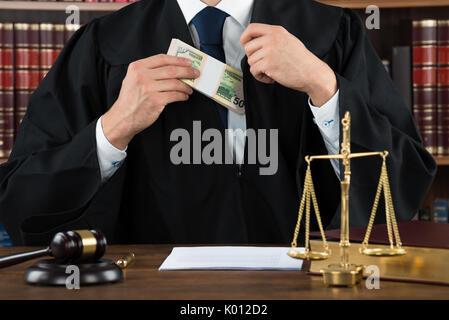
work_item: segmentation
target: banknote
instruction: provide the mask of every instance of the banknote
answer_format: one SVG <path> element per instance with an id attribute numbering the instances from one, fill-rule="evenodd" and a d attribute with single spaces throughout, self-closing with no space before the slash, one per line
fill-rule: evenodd
<path id="1" fill-rule="evenodd" d="M 182 79 L 180 80 L 232 111 L 241 114 L 245 113 L 245 103 L 243 89 L 243 76 L 241 71 L 231 67 L 191 46 L 178 39 L 172 39 L 170 46 L 167 53 L 169 55 L 187 58 L 192 61 L 192 67 L 199 70 L 201 74 L 199 78 L 195 79 Z"/>

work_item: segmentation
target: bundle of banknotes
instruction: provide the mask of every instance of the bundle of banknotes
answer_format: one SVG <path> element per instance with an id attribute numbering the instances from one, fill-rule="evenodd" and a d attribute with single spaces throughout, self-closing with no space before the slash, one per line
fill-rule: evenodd
<path id="1" fill-rule="evenodd" d="M 194 89 L 211 98 L 218 103 L 232 111 L 241 114 L 245 114 L 245 104 L 243 90 L 243 77 L 242 72 L 225 64 L 218 60 L 185 43 L 178 39 L 172 39 L 170 46 L 167 53 L 169 55 L 187 58 L 192 61 L 192 67 L 200 71 L 200 77 L 196 79 L 180 79 L 185 83 Z"/>

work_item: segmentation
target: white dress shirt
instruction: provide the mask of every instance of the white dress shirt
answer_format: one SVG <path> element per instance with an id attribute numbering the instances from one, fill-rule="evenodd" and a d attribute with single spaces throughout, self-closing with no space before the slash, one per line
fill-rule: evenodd
<path id="1" fill-rule="evenodd" d="M 241 71 L 241 67 L 240 63 L 245 54 L 245 52 L 240 42 L 240 37 L 250 22 L 251 14 L 254 0 L 221 0 L 215 7 L 229 14 L 225 21 L 223 28 L 223 47 L 225 54 L 227 64 Z M 314 120 L 320 131 L 329 154 L 335 154 L 339 152 L 339 90 L 335 95 L 321 107 L 316 107 L 312 105 L 309 98 L 309 105 L 314 116 Z M 104 182 L 114 174 L 126 157 L 126 148 L 123 150 L 119 150 L 109 143 L 103 132 L 100 118 L 97 123 L 96 131 L 97 151 L 102 180 Z M 244 113 L 242 116 L 229 110 L 228 115 L 228 129 L 241 129 L 241 131 L 235 131 L 236 141 L 227 141 L 228 145 L 234 149 L 235 159 L 238 164 L 241 164 L 243 160 L 245 139 L 246 123 L 246 118 Z M 191 22 L 195 15 L 208 6 L 200 0 L 177 0 L 190 31 L 194 45 L 198 48 L 200 47 L 199 37 L 194 25 Z M 338 160 L 334 159 L 330 161 L 338 178 L 339 176 L 339 169 Z"/>

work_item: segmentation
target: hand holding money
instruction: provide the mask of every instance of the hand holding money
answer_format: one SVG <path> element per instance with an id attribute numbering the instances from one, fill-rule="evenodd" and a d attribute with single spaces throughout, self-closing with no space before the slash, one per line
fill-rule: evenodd
<path id="1" fill-rule="evenodd" d="M 199 76 L 199 72 L 191 67 L 191 60 L 160 54 L 133 62 L 128 67 L 127 73 L 123 81 L 119 96 L 109 111 L 102 116 L 101 124 L 105 135 L 108 141 L 118 149 L 123 150 L 135 135 L 153 124 L 157 119 L 167 104 L 174 102 L 187 100 L 189 96 L 193 91 L 190 87 L 178 79 L 183 78 L 195 79 Z"/>
<path id="2" fill-rule="evenodd" d="M 230 110 L 242 115 L 245 111 L 245 104 L 243 90 L 243 76 L 240 71 L 225 64 L 178 39 L 172 39 L 167 55 L 190 59 L 192 63 L 192 67 L 200 71 L 201 73 L 200 77 L 195 79 L 186 78 L 181 80 L 186 84 L 204 94 Z"/>

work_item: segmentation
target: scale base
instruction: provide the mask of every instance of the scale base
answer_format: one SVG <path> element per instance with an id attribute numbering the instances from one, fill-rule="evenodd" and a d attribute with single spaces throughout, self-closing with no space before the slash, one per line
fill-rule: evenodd
<path id="1" fill-rule="evenodd" d="M 54 259 L 45 259 L 37 262 L 28 268 L 25 273 L 24 279 L 27 283 L 35 285 L 58 286 L 66 286 L 66 280 L 69 276 L 73 275 L 73 271 L 69 270 L 66 274 L 66 269 L 69 264 L 64 264 Z M 100 259 L 99 261 L 88 263 L 81 263 L 76 265 L 79 267 L 80 286 L 87 285 L 93 285 L 118 282 L 123 279 L 123 272 L 114 262 L 108 259 Z"/>
<path id="2" fill-rule="evenodd" d="M 327 268 L 320 270 L 323 276 L 323 280 L 325 285 L 330 286 L 339 286 L 350 287 L 354 286 L 359 283 L 362 279 L 363 273 L 363 266 L 351 264 L 346 267 L 342 266 L 339 264 L 330 264 Z"/>

